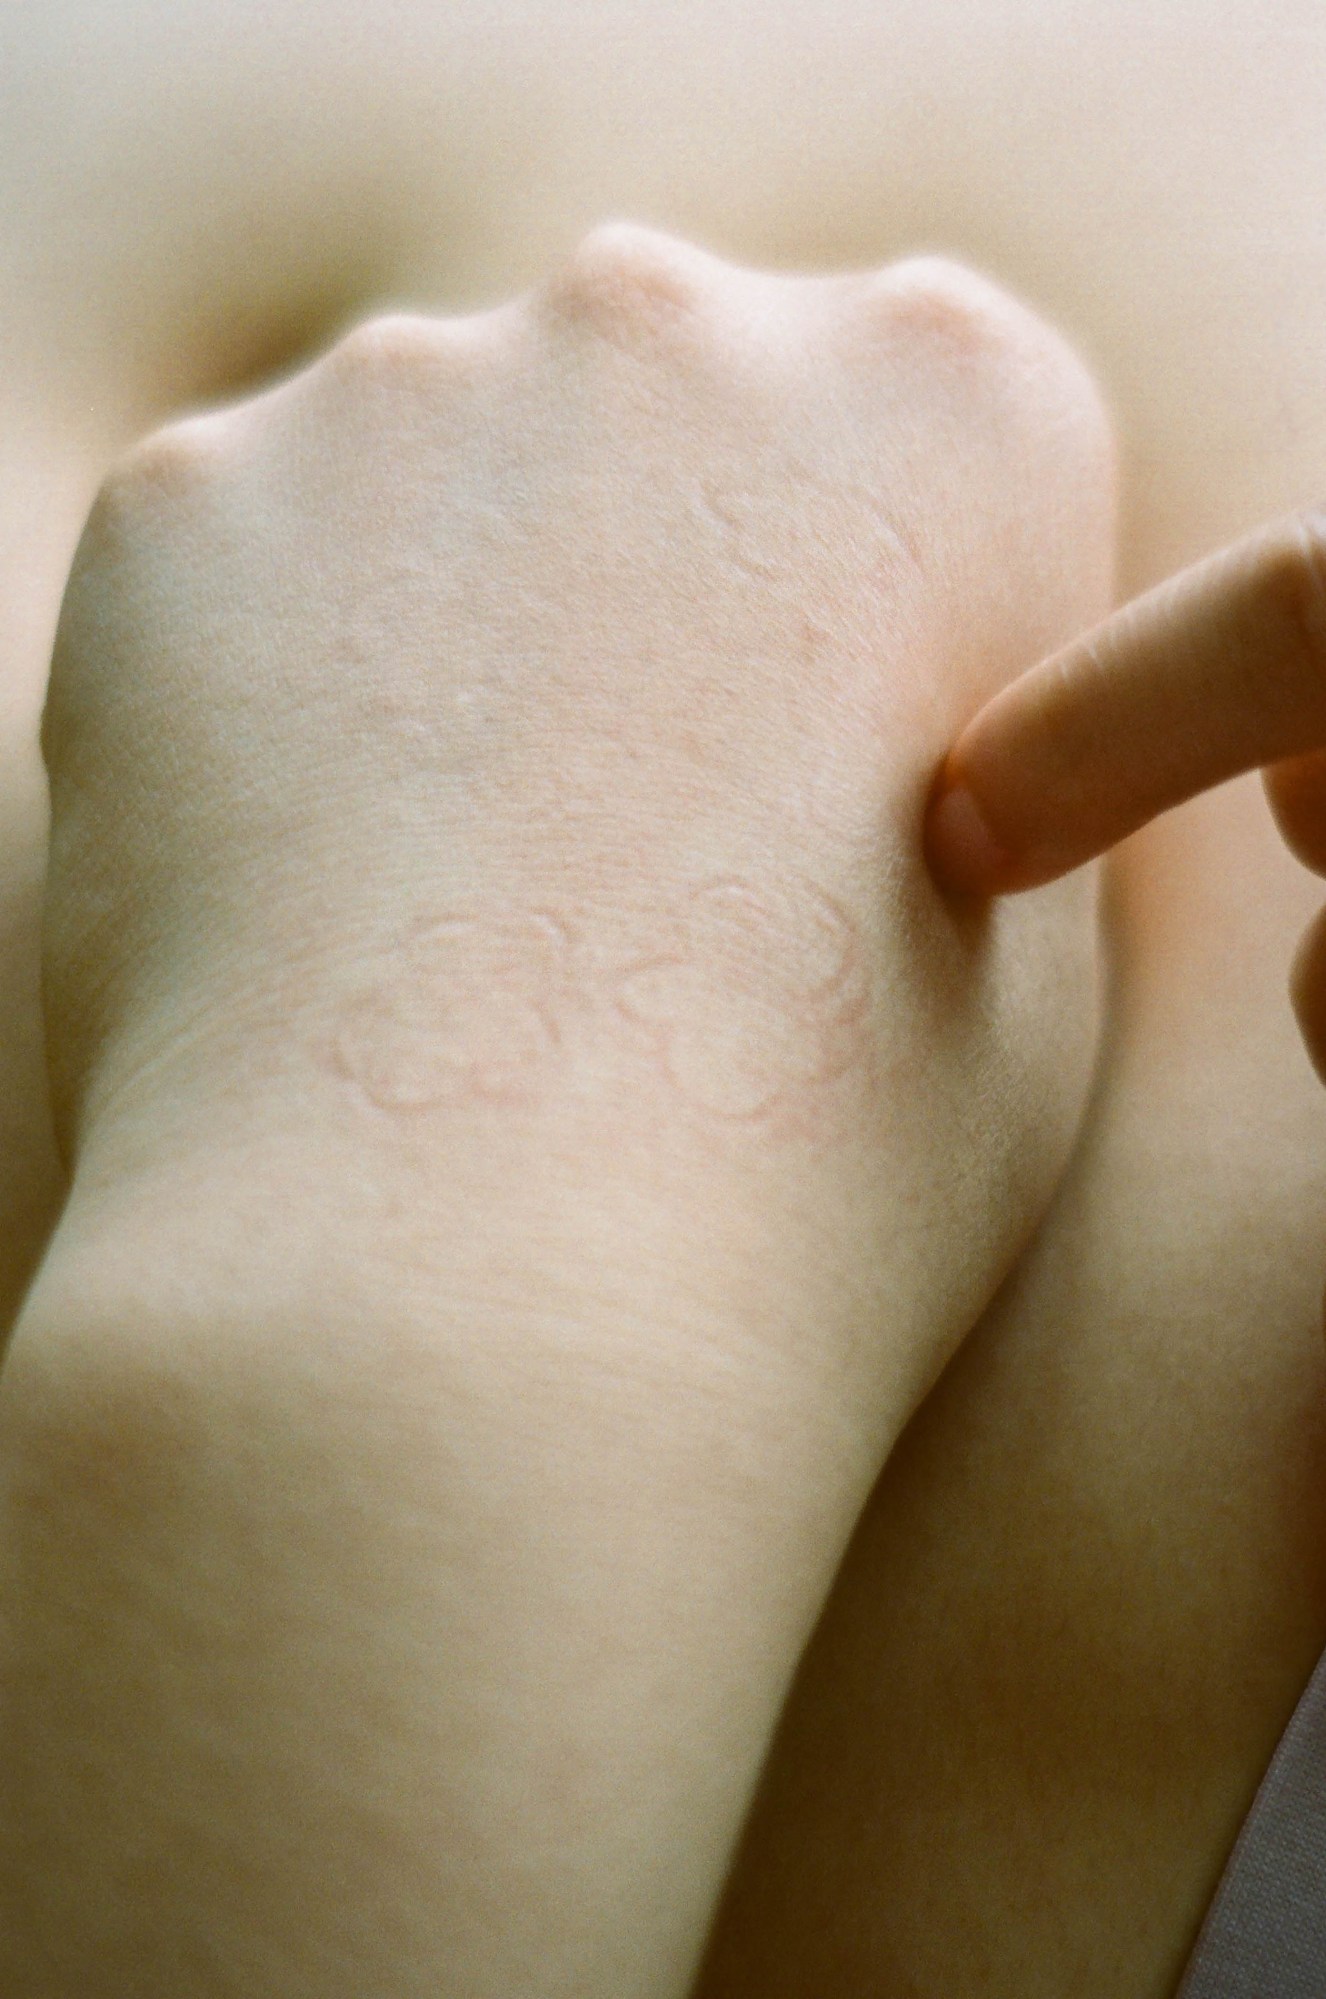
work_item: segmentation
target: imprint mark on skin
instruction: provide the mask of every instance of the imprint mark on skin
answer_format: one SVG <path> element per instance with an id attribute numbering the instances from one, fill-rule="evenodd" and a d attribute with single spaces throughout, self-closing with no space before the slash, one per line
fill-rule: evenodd
<path id="1" fill-rule="evenodd" d="M 726 561 L 764 585 L 783 577 L 794 583 L 800 600 L 807 603 L 821 593 L 842 612 L 869 579 L 877 587 L 897 590 L 925 573 L 915 543 L 900 525 L 888 493 L 842 472 L 829 477 L 794 459 L 786 465 L 778 480 L 760 491 L 728 486 L 713 480 L 697 481 L 688 497 L 691 511 L 717 540 Z M 801 528 L 794 527 L 797 506 L 806 513 Z"/>
<path id="2" fill-rule="evenodd" d="M 338 1024 L 333 1043 L 333 1066 L 383 1110 L 410 1110 L 463 1101 L 526 1102 L 562 1043 L 561 999 L 571 939 L 565 926 L 552 913 L 537 910 L 510 917 L 454 914 L 432 924 L 395 952 L 381 978 L 349 1002 Z"/>
<path id="3" fill-rule="evenodd" d="M 695 511 L 711 528 L 717 526 L 726 557 L 737 567 L 762 581 L 779 577 L 786 565 L 771 552 L 783 517 L 780 505 L 739 489 L 727 489 L 710 480 L 698 482 L 691 500 Z"/>
<path id="4" fill-rule="evenodd" d="M 616 981 L 615 1004 L 652 1049 L 664 1074 L 687 1102 L 726 1119 L 753 1120 L 770 1114 L 788 1099 L 845 1074 L 865 1058 L 869 996 L 857 927 L 839 904 L 810 883 L 792 880 L 770 889 L 727 876 L 706 883 L 689 896 L 671 952 L 635 962 Z"/>

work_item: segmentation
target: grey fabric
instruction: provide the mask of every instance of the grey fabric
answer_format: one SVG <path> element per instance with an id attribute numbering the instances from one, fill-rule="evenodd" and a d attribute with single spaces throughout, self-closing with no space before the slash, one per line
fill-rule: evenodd
<path id="1" fill-rule="evenodd" d="M 1324 1655 L 1286 1730 L 1233 1850 L 1177 1999 L 1326 1999 L 1326 1659 Z"/>

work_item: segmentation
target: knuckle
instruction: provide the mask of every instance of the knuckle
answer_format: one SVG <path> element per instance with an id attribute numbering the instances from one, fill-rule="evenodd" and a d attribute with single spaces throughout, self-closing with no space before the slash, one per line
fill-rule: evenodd
<path id="1" fill-rule="evenodd" d="M 660 232 L 631 222 L 609 222 L 595 227 L 581 241 L 545 289 L 544 302 L 556 316 L 612 337 L 641 335 L 660 330 L 696 309 L 703 295 L 707 272 L 713 261 L 695 247 Z"/>
<path id="2" fill-rule="evenodd" d="M 231 408 L 176 420 L 143 436 L 111 466 L 96 495 L 73 556 L 56 625 L 40 741 L 47 768 L 53 775 L 68 764 L 70 748 L 93 699 L 113 684 L 116 651 L 148 602 L 153 602 L 162 564 L 196 540 L 200 522 L 210 518 L 237 458 L 235 411 Z"/>
<path id="3" fill-rule="evenodd" d="M 357 324 L 341 337 L 325 358 L 324 367 L 334 377 L 353 383 L 412 384 L 432 377 L 450 349 L 443 322 L 423 314 L 393 312 L 376 315 Z"/>
<path id="4" fill-rule="evenodd" d="M 118 516 L 154 494 L 173 502 L 196 492 L 221 473 L 232 455 L 234 422 L 230 412 L 211 412 L 170 422 L 142 438 L 111 468 L 98 497 L 96 513 L 100 519 Z"/>
<path id="5" fill-rule="evenodd" d="M 990 280 L 956 260 L 943 256 L 926 254 L 905 259 L 880 271 L 867 285 L 868 300 L 883 319 L 888 330 L 936 344 L 956 356 L 973 359 L 1001 356 L 1024 335 L 1023 321 L 1032 317 L 1019 303 Z"/>
<path id="6" fill-rule="evenodd" d="M 871 283 L 871 308 L 891 345 L 905 349 L 922 367 L 937 370 L 946 385 L 976 392 L 980 406 L 1026 438 L 1053 446 L 1063 466 L 1075 465 L 1093 489 L 1112 491 L 1116 475 L 1113 421 L 1093 372 L 1064 334 L 1026 303 L 984 274 L 946 256 L 924 255 L 885 268 Z"/>
<path id="7" fill-rule="evenodd" d="M 1079 401 L 1098 408 L 1100 396 L 1090 372 L 1066 337 L 1030 306 L 990 278 L 956 260 L 937 254 L 906 259 L 881 271 L 870 284 L 872 302 L 890 332 L 911 337 L 952 363 L 988 368 L 996 380 L 1054 381 Z"/>

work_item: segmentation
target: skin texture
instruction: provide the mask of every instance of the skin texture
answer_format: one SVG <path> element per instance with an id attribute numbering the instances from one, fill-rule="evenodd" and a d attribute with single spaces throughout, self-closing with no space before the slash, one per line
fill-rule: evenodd
<path id="1" fill-rule="evenodd" d="M 42 821 L 36 733 L 48 638 L 83 511 L 115 450 L 182 401 L 212 396 L 384 297 L 450 312 L 494 303 L 537 279 L 601 216 L 634 213 L 750 264 L 835 269 L 938 245 L 992 271 L 1070 332 L 1108 389 L 1124 449 L 1122 594 L 1131 596 L 1268 519 L 1320 502 L 1326 471 L 1326 273 L 1320 236 L 1321 14 L 1312 0 L 1277 5 L 927 6 L 751 9 L 374 9 L 372 45 L 352 9 L 12 8 L 4 16 L 3 320 L 4 668 L 7 800 L 24 797 L 3 870 L 12 1000 L 0 1025 L 1 1102 L 23 1145 L 5 1152 L 12 1296 L 32 1266 L 55 1184 L 36 1054 L 34 896 Z M 911 1429 L 868 1510 L 786 1718 L 702 1990 L 720 1996 L 992 1993 L 1014 1999 L 1167 1995 L 1261 1771 L 1326 1635 L 1320 1299 L 1326 1193 L 1326 1113 L 1284 1000 L 1285 969 L 1321 892 L 1288 855 L 1250 778 L 1170 814 L 1110 858 L 1104 913 L 1110 975 L 1106 1052 L 1075 1167 L 1032 1252 Z"/>
<path id="2" fill-rule="evenodd" d="M 1096 1051 L 1095 883 L 1085 875 L 972 923 L 936 893 L 918 841 L 928 775 L 958 719 L 1016 667 L 1104 611 L 1112 583 L 1113 463 L 1105 415 L 1083 365 L 1051 330 L 983 279 L 932 259 L 825 281 L 744 272 L 673 239 L 623 225 L 594 232 L 534 295 L 472 319 L 376 318 L 279 389 L 151 435 L 115 470 L 90 517 L 65 597 L 42 735 L 53 805 L 44 956 L 48 1055 L 71 1196 L 9 1350 L 0 1403 L 3 1595 L 0 1970 L 28 1993 L 456 1991 L 682 1999 L 783 1697 L 878 1466 L 1044 1210 L 1079 1121 Z M 78 1769 L 91 1787 L 76 1834 L 67 1802 Z"/>

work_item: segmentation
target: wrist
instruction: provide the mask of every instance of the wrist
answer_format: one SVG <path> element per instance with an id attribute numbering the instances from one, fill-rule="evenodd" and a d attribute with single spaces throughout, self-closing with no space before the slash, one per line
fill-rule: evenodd
<path id="1" fill-rule="evenodd" d="M 109 1044 L 81 1096 L 74 1192 L 61 1246 L 96 1237 L 82 1264 L 93 1286 L 138 1243 L 130 1284 L 151 1286 L 179 1265 L 223 1314 L 235 1308 L 235 1272 L 242 1269 L 253 1309 L 299 1285 L 408 1317 L 420 1338 L 467 1339 L 455 1309 L 529 1330 L 567 1324 L 614 1345 L 639 1325 L 643 1367 L 656 1352 L 725 1351 L 737 1373 L 787 1378 L 802 1395 L 824 1394 L 881 1455 L 918 1398 L 914 1353 L 932 1370 L 936 1309 L 956 1339 L 981 1303 L 970 1274 L 949 1254 L 937 1286 L 929 1263 L 930 1219 L 949 1199 L 933 1170 L 933 1093 L 925 1067 L 890 1069 L 888 1021 L 856 1023 L 863 1059 L 819 1072 L 754 1107 L 683 1088 L 633 1021 L 613 1035 L 591 1018 L 578 1036 L 564 1027 L 525 1074 L 519 1029 L 484 990 L 479 1058 L 460 1077 L 450 1046 L 419 1055 L 421 1008 L 366 1019 L 358 994 L 332 1004 L 324 981 L 312 1007 L 277 991 L 265 1008 L 210 1007 L 193 1028 L 156 1029 L 149 1012 Z"/>
<path id="2" fill-rule="evenodd" d="M 297 1145 L 245 1153 L 220 1143 L 120 1179 L 83 1178 L 20 1327 L 6 1377 L 4 1460 L 26 1509 L 0 1516 L 0 1542 L 24 1585 L 10 1594 L 6 1641 L 32 1789 L 17 1786 L 12 1809 L 40 1831 L 64 1756 L 115 1766 L 114 1798 L 90 1810 L 60 1882 L 16 1882 L 29 1909 L 53 1909 L 73 1988 L 92 1950 L 78 1913 L 131 1832 L 153 1889 L 137 1916 L 153 1939 L 148 1982 L 214 1940 L 211 1924 L 277 1952 L 300 1951 L 301 1909 L 329 1877 L 359 1884 L 324 1921 L 357 1991 L 407 1979 L 507 1991 L 531 1949 L 555 1986 L 621 1996 L 684 1989 L 778 1709 L 874 1465 L 831 1392 L 808 1395 L 805 1375 L 757 1344 L 751 1289 L 733 1284 L 727 1312 L 684 1295 L 669 1270 L 673 1239 L 636 1221 L 635 1254 L 603 1259 L 592 1237 L 626 1227 L 638 1195 L 548 1241 L 546 1196 L 525 1191 L 542 1218 L 475 1216 L 367 1251 L 402 1192 L 375 1162 L 307 1184 L 310 1161 Z M 273 1772 L 281 1772 L 280 1826 L 224 1912 L 207 1900 L 218 1859 L 269 1818 Z M 206 1829 L 180 1848 L 179 1820 Z M 443 1956 L 411 1959 L 423 1935 Z"/>

